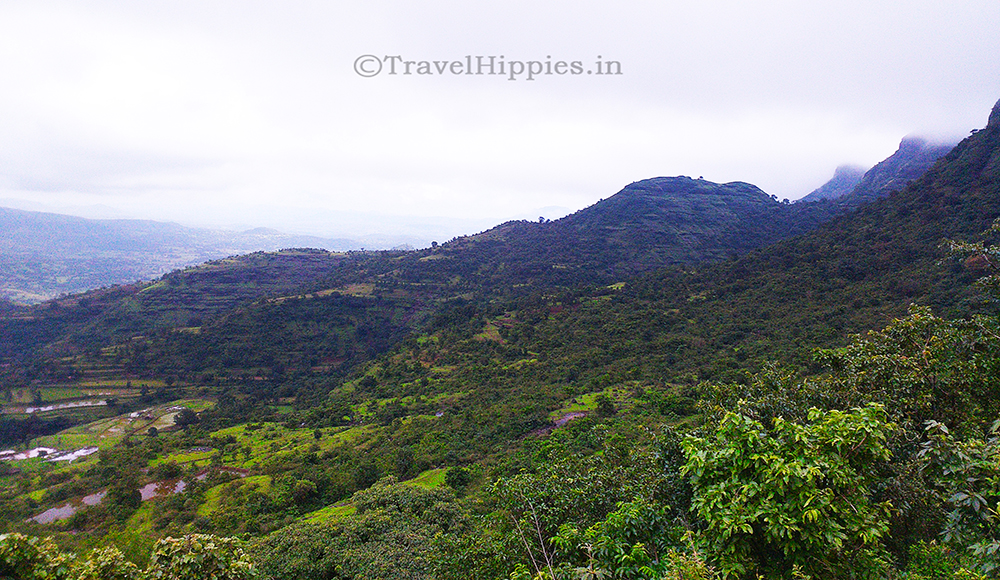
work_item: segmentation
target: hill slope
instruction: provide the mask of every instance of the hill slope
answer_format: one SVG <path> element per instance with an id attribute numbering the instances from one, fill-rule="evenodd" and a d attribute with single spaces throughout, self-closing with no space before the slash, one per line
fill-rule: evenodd
<path id="1" fill-rule="evenodd" d="M 457 239 L 441 249 L 440 255 L 467 265 L 476 264 L 480 283 L 493 287 L 530 286 L 545 287 L 614 282 L 659 268 L 723 260 L 807 231 L 831 217 L 838 210 L 831 205 L 811 204 L 796 206 L 780 203 L 753 185 L 739 182 L 721 184 L 684 177 L 659 177 L 633 183 L 611 197 L 559 220 L 544 223 L 510 222 L 476 235 Z"/>

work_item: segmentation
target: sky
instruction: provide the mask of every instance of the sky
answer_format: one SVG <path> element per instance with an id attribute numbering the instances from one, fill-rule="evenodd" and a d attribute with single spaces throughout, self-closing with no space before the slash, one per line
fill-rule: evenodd
<path id="1" fill-rule="evenodd" d="M 0 204 L 98 217 L 133 217 L 226 228 L 264 227 L 331 237 L 397 233 L 425 238 L 474 233 L 511 218 L 558 217 L 612 195 L 631 182 L 651 177 L 686 175 L 718 182 L 747 181 L 780 198 L 799 199 L 829 179 L 839 164 L 873 165 L 893 153 L 904 135 L 958 140 L 983 125 L 1000 95 L 1000 2 L 992 0 L 954 2 L 885 0 L 648 2 L 642 1 L 294 1 L 0 1 Z"/>

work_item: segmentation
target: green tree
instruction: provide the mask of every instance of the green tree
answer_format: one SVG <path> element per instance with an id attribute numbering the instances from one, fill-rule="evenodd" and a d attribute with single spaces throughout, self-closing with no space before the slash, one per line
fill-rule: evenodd
<path id="1" fill-rule="evenodd" d="M 607 394 L 601 393 L 596 397 L 597 411 L 598 416 L 603 418 L 610 417 L 617 413 L 617 409 L 613 401 Z"/>
<path id="2" fill-rule="evenodd" d="M 258 576 L 257 571 L 251 564 L 239 540 L 206 535 L 191 535 L 180 538 L 161 539 L 153 548 L 149 564 L 143 571 L 126 559 L 118 549 L 112 546 L 94 550 L 84 559 L 77 559 L 73 555 L 61 552 L 51 538 L 40 538 L 16 534 L 1 534 L 0 539 L 0 578 L 11 578 L 23 580 L 252 580 Z"/>
<path id="3" fill-rule="evenodd" d="M 197 414 L 189 408 L 186 407 L 175 415 L 174 420 L 175 425 L 182 427 L 187 427 L 191 425 L 197 424 L 200 420 Z"/>
<path id="4" fill-rule="evenodd" d="M 882 330 L 872 332 L 844 348 L 818 351 L 815 359 L 832 371 L 829 377 L 817 383 L 817 387 L 836 394 L 842 402 L 857 406 L 870 401 L 883 402 L 892 419 L 917 436 L 924 421 L 931 420 L 975 430 L 982 421 L 995 417 L 1000 410 L 1000 322 L 996 317 L 976 316 L 970 319 L 949 321 L 933 315 L 929 308 L 912 306 L 908 317 L 894 321 Z"/>
<path id="5" fill-rule="evenodd" d="M 61 553 L 52 538 L 40 538 L 15 533 L 11 534 L 0 534 L 0 578 L 14 578 L 22 580 L 61 580 L 70 578 L 70 573 L 73 556 Z"/>
<path id="6" fill-rule="evenodd" d="M 258 576 L 257 570 L 252 564 L 240 540 L 200 534 L 193 534 L 178 538 L 166 538 L 161 540 L 154 546 L 150 561 L 144 576 L 149 580 L 201 580 L 210 578 L 214 580 L 250 580 Z"/>
<path id="7" fill-rule="evenodd" d="M 923 470 L 930 480 L 947 511 L 941 538 L 944 544 L 966 554 L 973 561 L 980 572 L 995 575 L 1000 569 L 1000 467 L 1000 419 L 993 424 L 987 438 L 956 439 L 944 424 L 932 421 L 927 424 L 927 438 L 918 454 L 923 462 Z"/>
<path id="8" fill-rule="evenodd" d="M 104 548 L 96 549 L 82 561 L 74 572 L 75 580 L 141 580 L 142 572 L 136 565 L 128 561 L 117 547 L 111 546 Z"/>
<path id="9" fill-rule="evenodd" d="M 445 484 L 447 485 L 459 493 L 463 492 L 472 480 L 472 475 L 470 471 L 463 467 L 450 467 L 445 475 Z"/>
<path id="10" fill-rule="evenodd" d="M 324 524 L 298 524 L 290 526 L 260 541 L 254 552 L 264 574 L 277 580 L 302 580 L 320 578 L 343 580 L 426 579 L 431 569 L 434 542 L 444 535 L 463 530 L 465 526 L 465 516 L 456 503 L 454 494 L 448 489 L 441 487 L 430 489 L 399 483 L 391 476 L 382 479 L 369 489 L 355 493 L 351 501 L 357 508 L 357 516 Z"/>
<path id="11" fill-rule="evenodd" d="M 887 533 L 890 504 L 872 502 L 869 496 L 880 464 L 890 458 L 885 442 L 893 427 L 881 405 L 872 405 L 849 412 L 810 410 L 807 424 L 796 424 L 776 417 L 771 430 L 739 413 L 727 413 L 710 438 L 689 437 L 682 442 L 687 461 L 682 470 L 690 477 L 694 492 L 692 507 L 706 524 L 702 536 L 710 555 L 725 577 L 742 577 L 762 574 L 768 577 L 787 577 L 797 569 L 820 578 L 878 577 L 888 566 L 879 540 Z"/>

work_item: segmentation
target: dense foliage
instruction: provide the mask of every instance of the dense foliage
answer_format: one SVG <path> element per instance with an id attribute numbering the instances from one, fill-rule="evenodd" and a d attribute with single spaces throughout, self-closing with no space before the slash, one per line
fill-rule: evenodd
<path id="1" fill-rule="evenodd" d="M 249 561 L 241 543 L 237 540 L 196 534 L 181 538 L 160 540 L 153 548 L 148 566 L 143 570 L 130 562 L 114 547 L 94 550 L 83 559 L 63 552 L 50 540 L 16 534 L 1 534 L 0 539 L 0 577 L 24 580 L 247 580 L 257 577 L 257 571 Z"/>

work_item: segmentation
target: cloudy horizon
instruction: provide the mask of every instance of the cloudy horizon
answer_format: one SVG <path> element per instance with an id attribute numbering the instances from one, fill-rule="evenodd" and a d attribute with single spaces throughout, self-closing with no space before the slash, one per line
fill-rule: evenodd
<path id="1" fill-rule="evenodd" d="M 634 181 L 659 176 L 688 175 L 718 182 L 747 181 L 780 198 L 798 199 L 826 182 L 840 164 L 871 166 L 892 154 L 907 134 L 956 141 L 984 124 L 1000 90 L 1000 3 L 981 1 L 953 5 L 930 2 L 843 2 L 821 7 L 799 2 L 713 2 L 663 6 L 640 2 L 611 5 L 597 2 L 497 3 L 290 2 L 44 2 L 0 4 L 0 115 L 0 200 L 41 207 L 73 208 L 201 226 L 261 226 L 330 237 L 434 223 L 469 229 L 546 210 L 551 218 L 592 204 Z M 468 67 L 478 58 L 506 64 L 504 74 L 474 74 Z M 374 64 L 356 65 L 365 54 L 378 58 L 379 74 L 365 76 Z M 616 62 L 622 74 L 586 74 Z"/>

